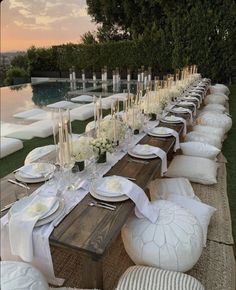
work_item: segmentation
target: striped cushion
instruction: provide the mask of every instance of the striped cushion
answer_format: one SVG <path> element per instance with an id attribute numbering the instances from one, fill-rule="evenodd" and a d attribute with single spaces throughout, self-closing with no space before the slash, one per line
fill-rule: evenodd
<path id="1" fill-rule="evenodd" d="M 199 281 L 193 277 L 182 273 L 155 268 L 151 267 L 137 266 L 132 266 L 126 270 L 119 280 L 116 290 L 203 290 L 205 289 Z"/>

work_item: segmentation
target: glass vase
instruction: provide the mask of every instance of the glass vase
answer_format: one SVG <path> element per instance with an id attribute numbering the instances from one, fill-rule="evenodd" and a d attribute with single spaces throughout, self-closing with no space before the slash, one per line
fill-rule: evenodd
<path id="1" fill-rule="evenodd" d="M 107 157 L 106 152 L 99 154 L 97 161 L 97 163 L 106 163 L 107 159 Z"/>

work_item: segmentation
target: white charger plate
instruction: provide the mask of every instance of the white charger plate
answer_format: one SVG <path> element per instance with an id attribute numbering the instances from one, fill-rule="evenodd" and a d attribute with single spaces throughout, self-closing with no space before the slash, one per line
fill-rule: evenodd
<path id="1" fill-rule="evenodd" d="M 45 178 L 45 176 L 52 174 L 55 170 L 55 165 L 47 163 L 37 162 L 39 163 L 31 163 L 26 165 L 22 167 L 18 170 L 16 171 L 20 177 L 26 178 L 28 179 Z M 43 169 L 43 171 L 37 170 L 37 165 L 39 168 L 42 167 Z"/>
<path id="2" fill-rule="evenodd" d="M 158 127 L 156 128 L 154 128 L 148 132 L 148 135 L 152 136 L 156 137 L 154 136 L 159 137 L 169 137 L 173 135 L 170 133 L 162 133 L 156 132 L 154 131 L 158 128 L 162 128 L 168 129 L 164 127 Z"/>
<path id="3" fill-rule="evenodd" d="M 119 202 L 124 201 L 129 199 L 129 197 L 125 195 L 118 196 L 116 197 L 112 197 L 104 196 L 97 194 L 94 190 L 92 186 L 90 186 L 90 194 L 96 199 L 104 201 L 115 202 Z"/>
<path id="4" fill-rule="evenodd" d="M 95 193 L 102 196 L 110 197 L 114 197 L 123 196 L 131 190 L 132 190 L 132 183 L 128 179 L 118 176 L 105 176 L 107 177 L 100 178 L 93 183 L 92 188 Z M 122 192 L 118 192 L 107 190 L 102 188 L 102 184 L 105 188 L 107 182 L 112 181 L 110 180 L 115 179 L 119 182 L 120 182 L 122 188 Z"/>
<path id="5" fill-rule="evenodd" d="M 182 120 L 178 119 L 171 119 L 173 120 L 169 119 L 166 119 L 166 117 L 160 120 L 163 122 L 172 124 L 171 123 L 175 124 L 173 123 L 182 123 Z"/>
<path id="6" fill-rule="evenodd" d="M 129 150 L 128 153 L 129 155 L 136 158 L 145 159 L 150 159 L 157 158 L 158 156 L 154 154 L 149 155 L 145 155 L 137 154 L 133 152 L 131 151 L 133 150 Z"/>
<path id="7" fill-rule="evenodd" d="M 18 170 L 16 173 L 15 171 L 15 178 L 19 181 L 26 183 L 39 183 L 45 181 L 49 179 L 53 176 L 53 172 L 50 176 L 37 178 L 31 178 L 23 177 L 19 174 Z"/>
<path id="8" fill-rule="evenodd" d="M 38 220 L 35 226 L 40 226 L 48 223 L 52 221 L 61 214 L 61 213 L 64 209 L 64 202 L 60 199 L 58 199 L 49 211 Z M 16 202 L 11 208 L 8 213 L 9 219 L 11 215 L 21 211 L 31 202 L 34 197 L 35 196 L 28 196 L 30 197 L 26 197 Z"/>

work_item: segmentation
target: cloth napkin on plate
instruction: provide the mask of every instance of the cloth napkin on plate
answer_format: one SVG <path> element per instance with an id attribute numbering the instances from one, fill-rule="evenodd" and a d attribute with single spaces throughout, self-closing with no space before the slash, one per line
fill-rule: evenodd
<path id="1" fill-rule="evenodd" d="M 167 170 L 167 159 L 166 152 L 160 148 L 159 147 L 155 147 L 147 144 L 144 145 L 138 144 L 133 148 L 133 152 L 138 153 L 139 151 L 141 155 L 144 147 L 144 152 L 150 152 L 150 154 L 154 154 L 160 158 L 161 158 L 162 162 L 161 169 L 161 175 L 163 175 Z"/>
<path id="2" fill-rule="evenodd" d="M 193 114 L 195 116 L 196 116 L 197 108 L 195 103 L 194 102 L 186 101 L 182 101 L 178 104 L 183 106 L 186 105 L 186 106 L 190 105 L 194 107 Z"/>
<path id="3" fill-rule="evenodd" d="M 163 129 L 165 134 L 170 134 L 175 137 L 176 141 L 174 146 L 174 150 L 176 153 L 177 149 L 181 148 L 180 147 L 179 138 L 179 136 L 178 132 L 173 129 L 165 127 L 163 128 L 161 129 Z M 158 128 L 159 128 L 161 127 L 157 127 L 152 130 L 153 133 L 157 133 L 158 135 L 159 131 L 158 133 Z"/>
<path id="4" fill-rule="evenodd" d="M 193 118 L 193 114 L 191 110 L 187 108 L 181 107 L 176 107 L 174 108 L 170 111 L 176 113 L 180 113 L 184 112 L 189 113 L 190 117 L 190 121 L 192 124 Z"/>
<path id="5" fill-rule="evenodd" d="M 27 262 L 31 262 L 34 255 L 33 250 L 33 246 L 32 233 L 35 225 L 39 218 L 46 214 L 52 207 L 56 201 L 56 197 L 46 197 L 36 196 L 27 206 L 20 211 L 11 215 L 9 221 L 9 234 L 10 244 L 11 250 L 13 255 L 19 256 L 23 260 Z"/>

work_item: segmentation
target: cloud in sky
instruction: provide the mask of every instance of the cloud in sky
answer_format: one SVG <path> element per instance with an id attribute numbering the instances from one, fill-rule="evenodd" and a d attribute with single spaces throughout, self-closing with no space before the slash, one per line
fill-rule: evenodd
<path id="1" fill-rule="evenodd" d="M 46 46 L 68 42 L 79 42 L 81 35 L 90 30 L 96 30 L 95 24 L 91 21 L 91 17 L 87 13 L 87 9 L 86 0 L 7 0 L 2 1 L 2 51 L 26 49 L 34 43 L 37 47 L 41 42 L 41 46 Z M 20 36 L 22 36 L 22 41 L 20 41 Z"/>

